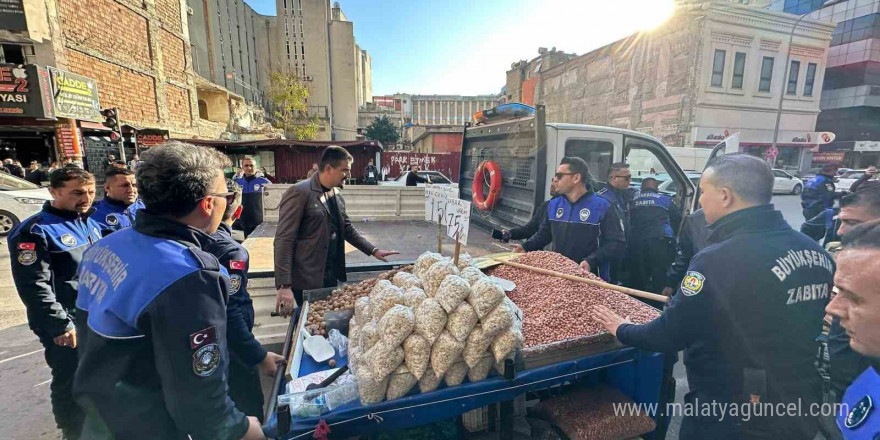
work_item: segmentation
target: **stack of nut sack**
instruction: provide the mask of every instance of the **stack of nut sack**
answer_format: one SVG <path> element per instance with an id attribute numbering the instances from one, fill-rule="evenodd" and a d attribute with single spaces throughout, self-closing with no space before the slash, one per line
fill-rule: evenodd
<path id="1" fill-rule="evenodd" d="M 545 351 L 563 349 L 579 345 L 614 342 L 614 338 L 606 332 L 602 326 L 592 318 L 590 309 L 597 305 L 604 305 L 623 317 L 628 317 L 634 324 L 645 324 L 660 315 L 658 310 L 625 294 L 599 287 L 542 274 L 510 266 L 503 265 L 491 269 L 490 274 L 515 282 L 516 287 L 508 296 L 521 309 L 524 317 L 522 328 L 525 348 L 522 353 L 525 357 Z M 537 251 L 523 254 L 511 261 L 539 268 L 548 269 L 567 274 L 602 281 L 599 277 L 580 268 L 577 263 L 555 252 Z"/>
<path id="2" fill-rule="evenodd" d="M 389 280 L 378 280 L 367 296 L 356 299 L 354 315 L 349 323 L 349 367 L 357 377 L 361 403 L 366 405 L 403 397 L 417 385 L 421 393 L 437 389 L 442 380 L 448 386 L 460 385 L 466 377 L 471 383 L 485 379 L 493 367 L 500 370 L 503 361 L 523 345 L 522 322 L 515 312 L 516 308 L 505 295 L 502 289 L 471 264 L 471 259 L 466 255 L 461 255 L 457 266 L 448 258 L 436 253 L 425 253 L 418 258 L 411 272 L 400 271 Z"/>

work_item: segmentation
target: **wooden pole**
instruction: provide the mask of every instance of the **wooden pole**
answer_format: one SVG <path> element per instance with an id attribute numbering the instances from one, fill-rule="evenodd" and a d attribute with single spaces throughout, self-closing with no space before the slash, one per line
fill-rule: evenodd
<path id="1" fill-rule="evenodd" d="M 460 237 L 460 230 L 456 232 L 455 237 L 454 259 L 454 266 L 458 266 L 460 252 L 461 248 Z"/>
<path id="2" fill-rule="evenodd" d="M 443 228 L 442 224 L 438 223 L 438 230 L 437 241 L 438 253 L 442 254 L 442 246 Z"/>
<path id="3" fill-rule="evenodd" d="M 521 269 L 535 272 L 550 276 L 556 277 L 604 288 L 632 296 L 665 303 L 669 299 L 665 296 L 612 284 L 606 282 L 589 279 L 566 274 L 559 272 L 509 261 L 495 260 L 502 264 Z"/>

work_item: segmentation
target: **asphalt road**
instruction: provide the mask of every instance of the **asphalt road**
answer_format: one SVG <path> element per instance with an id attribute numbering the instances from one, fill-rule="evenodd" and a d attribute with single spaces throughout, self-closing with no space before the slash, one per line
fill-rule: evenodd
<path id="1" fill-rule="evenodd" d="M 23 307 L 18 297 L 11 278 L 9 256 L 5 238 L 0 240 L 0 391 L 0 438 L 19 439 L 60 439 L 60 433 L 55 428 L 48 397 L 50 373 L 44 362 L 42 347 L 27 327 Z M 795 229 L 802 223 L 799 198 L 795 196 L 778 196 L 773 199 L 776 207 L 783 212 L 786 218 Z M 683 367 L 679 363 L 675 370 L 677 385 L 677 397 L 679 401 L 687 390 Z M 678 439 L 678 424 L 674 422 L 666 439 L 673 440 Z M 377 241 L 375 245 L 392 247 L 401 237 L 397 236 L 391 244 Z"/>

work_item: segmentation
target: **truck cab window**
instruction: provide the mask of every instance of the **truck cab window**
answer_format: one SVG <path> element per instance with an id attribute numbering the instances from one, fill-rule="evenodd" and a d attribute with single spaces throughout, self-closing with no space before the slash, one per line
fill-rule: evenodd
<path id="1" fill-rule="evenodd" d="M 572 156 L 581 158 L 586 161 L 590 172 L 597 181 L 603 181 L 607 179 L 607 172 L 610 165 L 613 161 L 613 143 L 602 140 L 574 139 L 568 139 L 565 144 L 565 156 Z"/>

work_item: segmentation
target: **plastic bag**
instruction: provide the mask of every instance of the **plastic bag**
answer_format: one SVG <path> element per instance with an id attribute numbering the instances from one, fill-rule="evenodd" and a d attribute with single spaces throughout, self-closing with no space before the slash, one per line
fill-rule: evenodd
<path id="1" fill-rule="evenodd" d="M 360 345 L 361 351 L 364 354 L 374 346 L 381 339 L 381 335 L 379 332 L 377 323 L 369 322 L 360 327 L 360 333 L 361 341 Z"/>
<path id="2" fill-rule="evenodd" d="M 491 344 L 491 349 L 495 358 L 496 362 L 499 362 L 508 356 L 517 348 L 521 348 L 523 343 L 523 337 L 521 332 L 515 328 L 511 328 L 495 337 L 495 338 Z"/>
<path id="3" fill-rule="evenodd" d="M 466 280 L 456 275 L 447 275 L 436 290 L 434 295 L 447 312 L 450 313 L 464 301 L 471 293 L 470 286 Z"/>
<path id="4" fill-rule="evenodd" d="M 451 335 L 448 331 L 444 331 L 433 346 L 431 356 L 431 369 L 439 376 L 443 376 L 452 365 L 459 360 L 465 344 L 459 341 Z"/>
<path id="5" fill-rule="evenodd" d="M 413 333 L 404 341 L 403 346 L 405 354 L 405 363 L 411 373 L 419 380 L 429 366 L 431 351 L 431 345 L 419 334 Z"/>
<path id="6" fill-rule="evenodd" d="M 462 270 L 468 267 L 472 267 L 472 257 L 467 253 L 463 253 L 459 255 L 458 263 L 457 266 L 459 270 Z"/>
<path id="7" fill-rule="evenodd" d="M 482 279 L 487 278 L 485 274 L 479 269 L 470 265 L 469 267 L 466 267 L 460 271 L 460 276 L 468 281 L 472 288 L 476 282 Z"/>
<path id="8" fill-rule="evenodd" d="M 386 312 L 395 306 L 404 304 L 403 297 L 403 290 L 396 286 L 391 285 L 383 289 L 380 289 L 370 301 L 370 309 L 373 320 L 378 321 L 383 317 Z"/>
<path id="9" fill-rule="evenodd" d="M 462 343 L 466 341 L 471 332 L 478 322 L 478 318 L 472 307 L 467 302 L 463 302 L 448 315 L 447 330 L 453 337 Z"/>
<path id="10" fill-rule="evenodd" d="M 444 377 L 444 380 L 447 386 L 457 386 L 461 384 L 466 376 L 468 371 L 468 366 L 464 362 L 460 361 L 452 365 L 446 373 Z"/>
<path id="11" fill-rule="evenodd" d="M 410 371 L 406 366 L 402 365 L 392 373 L 390 377 L 386 395 L 387 400 L 394 400 L 404 396 L 418 383 L 418 379 Z"/>
<path id="12" fill-rule="evenodd" d="M 339 356 L 343 357 L 347 356 L 348 350 L 348 345 L 349 341 L 347 337 L 342 334 L 339 330 L 335 329 L 331 329 L 328 334 L 328 342 L 334 349 Z"/>
<path id="13" fill-rule="evenodd" d="M 366 296 L 357 299 L 355 303 L 355 310 L 354 317 L 361 325 L 371 319 L 371 316 L 369 308 L 370 304 L 370 299 Z"/>
<path id="14" fill-rule="evenodd" d="M 472 366 L 468 371 L 468 378 L 471 383 L 486 379 L 494 364 L 494 358 L 492 354 L 484 351 L 484 354 L 475 365 Z"/>
<path id="15" fill-rule="evenodd" d="M 437 300 L 433 298 L 427 298 L 416 308 L 415 315 L 414 329 L 420 335 L 431 345 L 436 341 L 446 326 L 448 317 L 446 312 Z"/>
<path id="16" fill-rule="evenodd" d="M 442 379 L 442 375 L 438 377 L 434 371 L 429 367 L 422 376 L 419 381 L 419 388 L 422 393 L 426 393 L 435 390 L 439 385 Z"/>
<path id="17" fill-rule="evenodd" d="M 437 262 L 446 259 L 441 254 L 432 252 L 425 252 L 417 258 L 413 268 L 413 274 L 421 278 L 422 274 L 430 268 L 433 264 Z"/>
<path id="18" fill-rule="evenodd" d="M 394 285 L 403 289 L 408 289 L 413 287 L 422 288 L 422 283 L 419 277 L 413 274 L 405 272 L 399 272 L 392 278 L 392 282 Z"/>
<path id="19" fill-rule="evenodd" d="M 376 377 L 383 377 L 389 375 L 403 363 L 405 356 L 403 348 L 389 345 L 383 341 L 378 343 L 364 355 L 366 359 L 370 364 Z"/>
<path id="20" fill-rule="evenodd" d="M 417 287 L 413 287 L 406 289 L 403 295 L 404 303 L 407 307 L 410 307 L 414 309 L 420 305 L 422 301 L 428 298 L 425 292 L 421 288 Z"/>
<path id="21" fill-rule="evenodd" d="M 493 341 L 493 337 L 484 335 L 481 325 L 476 325 L 466 340 L 465 347 L 462 354 L 464 361 L 469 367 L 473 368 L 481 359 L 485 355 L 487 350 Z"/>
<path id="22" fill-rule="evenodd" d="M 478 316 L 481 320 L 506 298 L 502 288 L 488 278 L 484 277 L 471 285 L 471 292 L 467 299 L 473 307 Z"/>
<path id="23" fill-rule="evenodd" d="M 395 347 L 401 345 L 406 338 L 412 333 L 414 326 L 414 315 L 411 308 L 401 305 L 396 305 L 387 311 L 379 322 L 379 330 L 383 341 L 390 345 Z"/>
<path id="24" fill-rule="evenodd" d="M 435 263 L 426 271 L 420 276 L 423 285 L 423 289 L 429 297 L 434 297 L 440 285 L 448 275 L 458 275 L 459 271 L 455 265 L 449 260 L 443 260 Z"/>
<path id="25" fill-rule="evenodd" d="M 497 335 L 511 328 L 514 322 L 514 316 L 513 312 L 506 301 L 501 301 L 498 305 L 481 320 L 481 322 L 484 334 L 489 337 Z"/>

